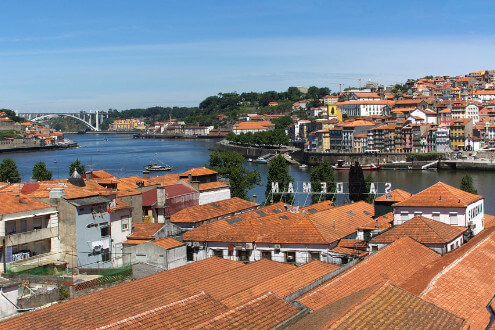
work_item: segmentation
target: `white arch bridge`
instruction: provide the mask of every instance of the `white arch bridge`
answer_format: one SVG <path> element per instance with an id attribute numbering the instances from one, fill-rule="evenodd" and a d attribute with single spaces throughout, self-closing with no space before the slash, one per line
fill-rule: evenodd
<path id="1" fill-rule="evenodd" d="M 50 118 L 61 117 L 66 117 L 74 119 L 85 125 L 88 128 L 93 131 L 100 131 L 100 125 L 104 119 L 108 117 L 108 113 L 99 111 L 93 112 L 82 112 L 77 113 L 19 113 L 18 115 L 30 121 L 34 122 L 38 122 L 43 121 Z"/>

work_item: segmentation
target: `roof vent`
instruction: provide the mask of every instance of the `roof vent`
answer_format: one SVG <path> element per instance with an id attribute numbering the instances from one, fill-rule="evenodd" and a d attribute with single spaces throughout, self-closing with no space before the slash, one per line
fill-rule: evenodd
<path id="1" fill-rule="evenodd" d="M 350 209 L 347 213 L 352 216 L 353 216 L 356 214 L 352 211 Z"/>
<path id="2" fill-rule="evenodd" d="M 69 176 L 68 182 L 75 186 L 80 187 L 84 187 L 85 185 L 84 179 L 81 176 L 77 171 L 75 168 L 74 171 L 70 177 Z"/>

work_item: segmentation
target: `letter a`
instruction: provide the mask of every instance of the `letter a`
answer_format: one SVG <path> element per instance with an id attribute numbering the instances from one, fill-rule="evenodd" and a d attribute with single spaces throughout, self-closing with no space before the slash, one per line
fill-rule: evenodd
<path id="1" fill-rule="evenodd" d="M 294 193 L 293 183 L 291 182 L 289 182 L 288 189 L 288 193 Z"/>
<path id="2" fill-rule="evenodd" d="M 376 191 L 375 184 L 373 183 L 370 184 L 370 189 L 369 194 L 372 195 L 376 195 Z"/>

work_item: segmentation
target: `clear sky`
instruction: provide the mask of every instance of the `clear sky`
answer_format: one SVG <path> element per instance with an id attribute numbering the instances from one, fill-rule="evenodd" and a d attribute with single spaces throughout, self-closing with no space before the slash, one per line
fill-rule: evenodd
<path id="1" fill-rule="evenodd" d="M 124 109 L 155 106 L 195 106 L 206 97 L 220 92 L 285 90 L 290 86 L 325 86 L 338 91 L 340 83 L 357 87 L 359 78 L 390 84 L 430 74 L 458 75 L 481 69 L 495 69 L 495 1 L 300 1 L 285 0 L 257 1 L 216 0 L 188 1 L 48 1 L 4 1 L 0 10 L 0 107 L 26 112 L 54 112 L 88 110 Z"/>

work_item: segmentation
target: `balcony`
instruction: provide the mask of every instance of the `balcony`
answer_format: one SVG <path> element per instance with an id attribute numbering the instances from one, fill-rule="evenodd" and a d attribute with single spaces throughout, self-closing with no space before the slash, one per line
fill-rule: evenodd
<path id="1" fill-rule="evenodd" d="M 37 241 L 54 237 L 58 235 L 58 227 L 46 227 L 48 228 L 34 229 L 33 231 L 11 234 L 8 235 L 9 245 L 15 245 L 28 244 L 26 243 Z"/>

